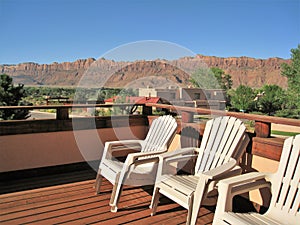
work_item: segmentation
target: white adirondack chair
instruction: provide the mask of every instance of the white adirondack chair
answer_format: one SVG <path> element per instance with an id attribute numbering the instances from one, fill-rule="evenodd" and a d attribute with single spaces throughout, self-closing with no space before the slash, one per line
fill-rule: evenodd
<path id="1" fill-rule="evenodd" d="M 101 181 L 103 176 L 113 184 L 113 189 L 110 202 L 112 212 L 117 212 L 117 205 L 122 191 L 123 185 L 143 186 L 144 185 L 154 184 L 156 175 L 158 159 L 153 156 L 167 151 L 170 144 L 176 133 L 177 124 L 176 119 L 169 115 L 165 115 L 157 118 L 153 121 L 146 137 L 144 140 L 127 140 L 106 142 L 101 162 L 100 163 L 95 185 L 96 193 L 99 194 L 100 192 Z M 114 154 L 122 152 L 125 154 L 126 160 L 123 162 L 117 159 Z M 134 153 L 128 153 L 133 151 L 134 149 Z"/>
<path id="2" fill-rule="evenodd" d="M 200 148 L 185 148 L 171 152 L 166 153 L 159 156 L 159 163 L 157 181 L 155 185 L 152 199 L 150 207 L 152 211 L 151 215 L 155 215 L 160 195 L 160 193 L 176 202 L 188 210 L 187 224 L 195 224 L 197 219 L 198 213 L 201 205 L 212 205 L 216 204 L 217 191 L 215 190 L 217 181 L 221 179 L 241 174 L 242 170 L 237 166 L 239 158 L 241 157 L 249 141 L 244 124 L 239 120 L 233 117 L 224 116 L 209 120 L 206 124 Z M 197 157 L 195 167 L 195 174 L 189 175 L 174 175 L 164 174 L 171 163 L 187 160 L 191 161 L 191 157 Z"/>
<path id="3" fill-rule="evenodd" d="M 223 224 L 243 224 L 278 225 L 288 224 L 292 225 L 300 224 L 300 215 L 299 211 L 300 199 L 299 183 L 300 175 L 300 161 L 299 157 L 300 147 L 300 134 L 295 137 L 291 137 L 285 140 L 279 165 L 277 172 L 272 174 L 253 172 L 230 178 L 223 180 L 218 184 L 219 196 L 213 223 L 214 225 Z M 272 195 L 269 207 L 266 213 L 262 214 L 253 212 L 251 213 L 236 213 L 232 212 L 232 200 L 233 196 L 256 189 L 264 188 L 265 187 L 270 187 Z"/>

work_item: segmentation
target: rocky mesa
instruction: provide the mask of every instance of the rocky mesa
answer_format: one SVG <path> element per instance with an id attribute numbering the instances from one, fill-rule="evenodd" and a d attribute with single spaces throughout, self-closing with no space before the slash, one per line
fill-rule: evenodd
<path id="1" fill-rule="evenodd" d="M 159 80 L 163 83 L 170 81 L 181 86 L 188 86 L 191 73 L 201 67 L 216 67 L 220 68 L 232 76 L 234 88 L 242 84 L 257 88 L 265 84 L 276 84 L 282 87 L 287 87 L 287 79 L 281 75 L 281 67 L 282 63 L 289 63 L 291 60 L 278 58 L 258 59 L 247 57 L 231 57 L 225 58 L 213 56 L 196 55 L 195 57 L 185 57 L 170 61 L 166 60 L 161 60 L 147 61 L 143 60 L 132 62 L 118 62 L 106 59 L 101 59 L 95 60 L 94 58 L 80 59 L 73 62 L 54 63 L 50 64 L 24 63 L 13 65 L 0 65 L 0 74 L 5 73 L 13 77 L 15 83 L 22 83 L 26 85 L 41 85 L 72 86 L 85 85 L 114 87 L 135 86 L 149 86 L 149 82 L 155 84 Z"/>

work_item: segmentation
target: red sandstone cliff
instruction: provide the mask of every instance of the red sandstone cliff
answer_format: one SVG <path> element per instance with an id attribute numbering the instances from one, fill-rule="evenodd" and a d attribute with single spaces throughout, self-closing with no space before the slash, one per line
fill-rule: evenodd
<path id="1" fill-rule="evenodd" d="M 262 59 L 258 59 L 246 57 L 235 57 L 225 58 L 210 56 L 197 55 L 196 57 L 186 57 L 171 61 L 162 60 L 152 61 L 118 62 L 102 59 L 96 60 L 92 58 L 86 59 L 81 59 L 74 62 L 55 63 L 49 64 L 23 63 L 16 65 L 0 65 L 0 74 L 5 73 L 13 77 L 15 83 L 23 83 L 26 85 L 46 85 L 69 86 L 78 86 L 82 77 L 89 77 L 89 84 L 96 85 L 99 79 L 105 79 L 106 86 L 115 87 L 122 87 L 126 85 L 136 86 L 145 85 L 149 81 L 154 83 L 158 81 L 165 82 L 177 83 L 181 86 L 185 86 L 189 85 L 189 74 L 200 66 L 219 67 L 232 76 L 234 88 L 243 83 L 252 87 L 260 87 L 265 84 L 276 84 L 282 87 L 287 87 L 286 77 L 281 76 L 281 63 L 289 63 L 289 60 L 277 58 Z M 148 81 L 144 82 L 142 77 L 147 77 Z M 113 77 L 111 73 L 114 73 Z"/>

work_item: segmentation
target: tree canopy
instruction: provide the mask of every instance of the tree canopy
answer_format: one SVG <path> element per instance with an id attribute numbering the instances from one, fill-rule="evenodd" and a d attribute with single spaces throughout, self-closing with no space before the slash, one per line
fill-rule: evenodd
<path id="1" fill-rule="evenodd" d="M 218 84 L 219 84 L 220 88 L 226 91 L 227 91 L 232 88 L 232 85 L 233 83 L 231 75 L 225 73 L 222 69 L 216 67 L 212 67 L 211 70 L 217 80 Z"/>
<path id="2" fill-rule="evenodd" d="M 13 79 L 9 76 L 5 74 L 1 74 L 0 77 L 0 105 L 3 106 L 15 106 L 24 105 L 24 102 L 22 102 L 22 98 L 25 97 L 25 92 L 23 87 L 24 85 L 19 84 L 16 86 L 14 86 L 13 81 Z M 27 110 L 16 110 L 10 109 L 12 110 L 1 110 L 0 113 L 0 119 L 4 120 L 25 119 L 29 117 L 29 111 Z"/>
<path id="3" fill-rule="evenodd" d="M 211 68 L 200 68 L 191 75 L 191 80 L 190 80 L 195 87 L 197 87 L 205 89 L 222 89 L 226 91 L 227 91 L 232 88 L 232 80 L 231 75 L 225 73 L 222 69 L 215 67 Z"/>
<path id="4" fill-rule="evenodd" d="M 260 97 L 257 98 L 258 110 L 269 115 L 273 114 L 277 111 L 282 109 L 285 101 L 285 93 L 283 89 L 277 85 L 264 85 L 261 89 L 260 91 L 261 93 Z"/>
<path id="5" fill-rule="evenodd" d="M 246 112 L 251 111 L 254 109 L 255 105 L 254 98 L 255 100 L 255 93 L 251 87 L 243 85 L 239 85 L 241 86 L 237 87 L 238 88 L 230 93 L 231 100 L 231 104 L 233 108 L 239 111 Z"/>
<path id="6" fill-rule="evenodd" d="M 208 68 L 202 68 L 202 67 L 198 69 L 193 73 L 192 73 L 190 81 L 196 87 L 198 87 L 204 89 L 220 89 L 220 87 L 216 78 L 214 75 L 214 73 Z"/>
<path id="7" fill-rule="evenodd" d="M 287 100 L 286 105 L 286 109 L 293 113 L 292 117 L 299 117 L 300 115 L 300 43 L 297 48 L 293 49 L 291 49 L 291 64 L 283 63 L 282 66 L 281 74 L 286 77 L 287 77 L 288 81 Z"/>

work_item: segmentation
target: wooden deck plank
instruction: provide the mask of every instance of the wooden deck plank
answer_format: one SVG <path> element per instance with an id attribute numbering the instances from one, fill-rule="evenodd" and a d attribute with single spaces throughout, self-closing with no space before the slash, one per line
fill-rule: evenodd
<path id="1" fill-rule="evenodd" d="M 53 175 L 48 175 L 46 180 L 41 181 L 39 176 L 35 177 L 19 179 L 15 179 L 6 181 L 1 181 L 0 184 L 0 194 L 10 193 L 12 192 L 23 191 L 29 189 L 35 189 L 39 188 L 52 186 L 69 183 L 72 183 L 80 181 L 84 181 L 88 179 L 92 179 L 96 176 L 94 171 L 77 171 L 75 172 L 63 173 L 58 176 L 57 174 Z"/>
<path id="2" fill-rule="evenodd" d="M 46 206 L 48 207 L 52 205 L 62 204 L 67 201 L 78 201 L 81 199 L 85 200 L 85 199 L 90 197 L 92 195 L 90 194 L 88 189 L 83 189 L 77 192 L 70 191 L 66 191 L 63 193 L 53 194 L 49 196 L 48 195 L 44 195 L 44 196 L 40 198 L 28 199 L 25 198 L 24 200 L 22 199 L 17 201 L 20 205 L 11 206 L 11 207 L 2 208 L 0 214 L 10 213 L 27 210 L 30 209 L 35 209 Z"/>
<path id="3" fill-rule="evenodd" d="M 47 224 L 51 224 L 63 222 L 70 220 L 76 219 L 76 220 L 80 219 L 81 215 L 87 216 L 88 212 L 92 210 L 91 215 L 96 214 L 100 212 L 101 214 L 101 208 L 108 206 L 109 195 L 105 194 L 106 195 L 95 195 L 91 197 L 83 196 L 78 200 L 74 199 L 71 201 L 67 198 L 65 202 L 61 204 L 56 204 L 28 210 L 24 213 L 19 213 L 13 217 L 19 217 L 14 219 L 14 222 L 18 224 L 18 223 L 27 224 L 25 223 L 35 224 L 39 224 L 43 223 Z M 135 191 L 140 191 L 138 190 L 132 190 Z"/>
<path id="4" fill-rule="evenodd" d="M 112 186 L 107 180 L 103 180 L 102 191 L 100 195 L 95 195 L 95 190 L 93 186 L 95 181 L 94 179 L 69 183 L 68 174 L 63 175 L 59 174 L 50 176 L 51 180 L 57 182 L 63 182 L 64 178 L 67 178 L 65 184 L 45 186 L 51 183 L 48 176 L 44 176 L 33 180 L 34 186 L 29 179 L 22 179 L 22 182 L 29 187 L 35 186 L 38 180 L 43 187 L 29 190 L 8 193 L 0 195 L 0 225 L 19 224 L 111 224 L 181 224 L 185 224 L 187 212 L 184 208 L 166 198 L 162 198 L 156 215 L 151 217 L 149 207 L 152 195 L 152 187 L 125 187 L 121 195 L 118 212 L 114 213 L 110 212 L 109 202 L 111 193 Z M 213 212 L 205 208 L 201 208 L 200 218 L 197 223 L 202 225 L 204 220 L 208 224 L 212 222 Z M 7 190 L 12 186 L 12 182 L 6 186 Z M 84 172 L 82 172 L 80 176 L 84 176 Z M 18 180 L 12 181 L 17 184 Z"/>
<path id="5" fill-rule="evenodd" d="M 79 206 L 74 204 L 73 209 L 68 210 L 70 211 L 69 212 L 63 209 L 59 210 L 63 213 L 61 214 L 56 212 L 54 217 L 52 217 L 50 221 L 48 218 L 43 220 L 44 223 L 50 224 L 54 223 L 57 224 L 61 223 L 66 224 L 69 220 L 70 222 L 79 221 L 85 224 L 90 223 L 90 221 L 93 221 L 93 217 L 96 217 L 100 215 L 107 214 L 108 211 L 109 213 L 110 208 L 108 202 L 109 204 L 110 195 L 106 194 L 102 195 L 102 200 L 91 202 L 91 204 L 87 204 Z M 123 195 L 124 201 L 132 200 L 135 196 L 136 195 L 140 195 L 141 190 L 137 189 L 129 189 L 127 193 Z"/>
<path id="6" fill-rule="evenodd" d="M 15 203 L 21 204 L 23 200 L 24 201 L 28 204 L 32 202 L 33 203 L 37 201 L 42 201 L 42 199 L 50 198 L 54 196 L 59 199 L 59 196 L 63 197 L 66 193 L 71 192 L 78 192 L 83 191 L 87 188 L 90 188 L 92 184 L 93 183 L 89 182 L 87 183 L 81 183 L 77 185 L 71 185 L 68 187 L 59 187 L 55 186 L 55 187 L 48 190 L 44 190 L 36 189 L 28 192 L 14 193 L 14 195 L 0 197 L 0 210 L 3 206 L 4 205 L 10 207 L 14 206 Z M 111 185 L 107 185 L 107 189 L 108 191 L 110 187 L 111 189 Z M 37 191 L 34 190 L 39 190 Z"/>
<path id="7" fill-rule="evenodd" d="M 9 208 L 2 209 L 0 214 L 2 218 L 18 216 L 20 217 L 29 215 L 33 214 L 38 214 L 51 211 L 52 210 L 56 210 L 62 208 L 66 208 L 74 205 L 78 205 L 87 203 L 95 200 L 100 201 L 104 198 L 109 198 L 109 195 L 104 195 L 98 196 L 94 194 L 92 195 L 91 193 L 93 190 L 88 191 L 87 189 L 80 191 L 80 193 L 67 193 L 63 196 L 57 196 L 55 195 L 49 198 L 45 199 L 38 199 L 42 201 L 31 202 L 27 204 L 26 200 L 20 205 Z"/>
<path id="8" fill-rule="evenodd" d="M 133 213 L 142 209 L 136 209 L 132 207 L 139 203 L 144 203 L 145 200 L 148 196 L 148 204 L 150 204 L 150 199 L 147 193 L 139 188 L 135 188 L 128 191 L 124 191 L 124 192 L 121 197 L 119 205 L 119 209 L 117 213 L 114 213 L 110 212 L 109 200 L 105 202 L 104 206 L 100 208 L 94 209 L 89 210 L 83 214 L 78 216 L 78 214 L 76 218 L 73 218 L 66 223 L 64 220 L 64 224 L 72 224 L 80 219 L 80 223 L 87 224 L 91 224 L 100 222 L 102 223 L 106 221 L 110 221 L 112 219 L 118 218 L 118 220 L 124 216 L 125 215 Z M 113 224 L 115 223 L 110 223 Z"/>

